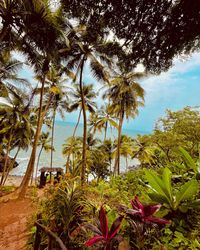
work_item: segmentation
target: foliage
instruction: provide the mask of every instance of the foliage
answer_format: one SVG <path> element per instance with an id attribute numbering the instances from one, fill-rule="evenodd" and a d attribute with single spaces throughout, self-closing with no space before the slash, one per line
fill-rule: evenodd
<path id="1" fill-rule="evenodd" d="M 63 180 L 59 185 L 54 188 L 50 189 L 47 199 L 43 201 L 41 205 L 42 219 L 42 223 L 47 226 L 61 238 L 66 245 L 66 246 L 75 249 L 80 243 L 76 242 L 76 236 L 79 230 L 80 230 L 80 226 L 83 222 L 84 207 L 85 205 L 83 193 L 78 184 L 79 180 L 72 179 L 67 181 Z"/>
<path id="2" fill-rule="evenodd" d="M 131 1 L 126 1 L 100 0 L 95 2 L 91 0 L 61 0 L 65 12 L 71 17 L 74 17 L 80 19 L 82 23 L 88 22 L 88 17 L 91 16 L 88 24 L 92 30 L 98 31 L 99 23 L 103 23 L 106 29 L 111 29 L 115 38 L 124 41 L 122 45 L 126 52 L 126 56 L 121 56 L 120 59 L 132 64 L 136 65 L 140 62 L 153 71 L 158 71 L 165 70 L 171 66 L 173 57 L 182 52 L 186 53 L 199 49 L 199 39 L 197 38 L 199 34 L 199 19 L 198 12 L 200 8 L 199 2 L 194 0 L 177 1 L 153 0 Z"/>
<path id="3" fill-rule="evenodd" d="M 172 175 L 171 171 L 167 168 L 166 167 L 163 171 L 162 177 L 159 177 L 156 172 L 151 170 L 145 170 L 146 178 L 148 181 L 152 192 L 148 194 L 149 196 L 153 201 L 163 203 L 166 207 L 168 209 L 172 211 L 176 211 L 179 210 L 182 212 L 186 212 L 187 210 L 200 205 L 200 200 L 193 200 L 198 191 L 199 187 L 197 180 L 191 180 L 179 186 L 178 190 L 175 190 L 172 186 L 172 178 L 171 180 Z"/>

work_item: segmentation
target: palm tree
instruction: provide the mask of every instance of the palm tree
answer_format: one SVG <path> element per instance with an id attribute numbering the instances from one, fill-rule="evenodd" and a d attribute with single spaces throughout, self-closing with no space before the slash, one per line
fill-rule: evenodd
<path id="1" fill-rule="evenodd" d="M 132 156 L 133 152 L 134 144 L 134 142 L 132 138 L 126 135 L 122 135 L 121 137 L 120 148 L 120 155 L 124 157 L 125 157 L 126 163 L 126 173 L 128 170 L 128 158 Z M 116 148 L 113 152 L 115 155 L 116 157 L 117 150 L 117 146 Z"/>
<path id="2" fill-rule="evenodd" d="M 18 148 L 17 153 L 14 158 L 16 158 L 20 148 L 26 148 L 31 142 L 34 132 L 31 123 L 31 115 L 32 93 L 30 97 L 24 90 L 8 84 L 4 87 L 6 87 L 7 95 L 2 98 L 0 104 L 0 132 L 4 137 L 7 141 L 6 151 L 6 155 L 4 168 L 1 180 L 1 184 L 3 184 L 6 176 L 7 176 L 9 171 L 12 166 L 7 167 L 10 150 L 16 147 Z M 5 175 L 6 170 L 7 174 Z M 29 91 L 31 92 L 29 88 Z"/>
<path id="3" fill-rule="evenodd" d="M 41 131 L 44 118 L 47 110 L 43 110 L 43 105 L 44 87 L 47 74 L 51 63 L 58 63 L 59 59 L 57 52 L 61 46 L 61 38 L 60 40 L 62 34 L 60 30 L 62 24 L 60 15 L 59 17 L 57 12 L 51 12 L 48 5 L 48 1 L 25 0 L 23 3 L 23 8 L 30 14 L 22 16 L 23 30 L 22 36 L 18 39 L 17 43 L 17 47 L 21 52 L 25 54 L 29 62 L 33 65 L 36 72 L 41 75 L 41 88 L 39 102 L 39 106 L 37 119 L 37 125 L 33 143 L 32 150 L 30 158 L 25 175 L 21 184 L 17 192 L 20 198 L 25 195 L 34 167 L 36 156 L 36 152 L 39 138 Z"/>
<path id="4" fill-rule="evenodd" d="M 145 136 L 137 136 L 136 140 L 135 140 L 132 154 L 132 158 L 137 158 L 143 166 L 148 165 L 152 166 L 152 164 L 155 164 L 156 158 L 156 151 L 158 151 L 158 147 L 151 143 L 151 141 L 147 135 L 143 135 Z"/>
<path id="5" fill-rule="evenodd" d="M 103 143 L 97 148 L 101 151 L 106 153 L 104 154 L 107 155 L 109 163 L 109 171 L 111 174 L 112 170 L 112 161 L 113 157 L 114 145 L 111 139 L 107 139 L 103 141 Z"/>
<path id="6" fill-rule="evenodd" d="M 91 71 L 96 79 L 99 80 L 108 81 L 108 74 L 104 66 L 105 64 L 110 66 L 111 62 L 110 57 L 116 54 L 116 43 L 114 47 L 113 42 L 106 41 L 105 36 L 107 34 L 103 29 L 101 24 L 99 24 L 96 30 L 92 29 L 88 26 L 81 25 L 75 28 L 71 27 L 71 37 L 72 35 L 71 44 L 71 50 L 66 52 L 67 60 L 68 58 L 67 68 L 72 69 L 76 68 L 76 76 L 79 77 L 79 85 L 81 96 L 82 107 L 84 127 L 83 132 L 83 149 L 82 160 L 81 183 L 83 184 L 85 179 L 86 159 L 86 151 L 87 129 L 87 125 L 86 106 L 83 89 L 83 75 L 84 69 L 86 64 L 89 64 Z M 65 56 L 65 53 L 62 54 Z"/>
<path id="7" fill-rule="evenodd" d="M 70 136 L 72 137 L 67 138 L 66 142 L 63 145 L 63 152 L 62 150 L 63 155 L 67 157 L 67 161 L 66 164 L 68 169 L 68 173 L 69 172 L 73 173 L 78 171 L 74 171 L 78 169 L 78 168 L 75 166 L 79 164 L 78 163 L 80 159 L 82 151 L 82 138 L 80 137 Z M 70 160 L 71 162 L 71 169 L 69 166 Z"/>
<path id="8" fill-rule="evenodd" d="M 115 76 L 110 82 L 110 87 L 104 95 L 104 98 L 108 97 L 111 104 L 109 108 L 111 112 L 117 116 L 119 120 L 118 129 L 118 135 L 117 150 L 114 167 L 114 173 L 120 174 L 120 148 L 122 128 L 123 124 L 124 118 L 129 119 L 127 118 L 134 117 L 138 114 L 138 107 L 144 105 L 144 95 L 145 93 L 143 88 L 134 80 L 144 75 L 143 74 L 131 72 L 132 73 L 123 72 L 120 74 Z"/>
<path id="9" fill-rule="evenodd" d="M 71 103 L 69 107 L 69 111 L 72 112 L 79 109 L 79 113 L 77 122 L 75 127 L 73 133 L 72 137 L 75 137 L 75 134 L 80 121 L 81 114 L 83 109 L 82 102 L 82 96 L 79 84 L 75 84 L 73 89 L 69 93 L 69 95 L 72 99 Z M 96 96 L 96 95 L 93 89 L 93 85 L 91 84 L 89 85 L 84 85 L 83 88 L 83 92 L 85 103 L 85 110 L 86 110 L 91 113 L 94 113 L 97 106 L 93 100 Z M 68 172 L 70 156 L 70 153 L 69 153 L 66 165 L 66 172 Z"/>
<path id="10" fill-rule="evenodd" d="M 52 169 L 53 165 L 53 157 L 54 139 L 55 121 L 56 115 L 58 112 L 62 119 L 64 119 L 64 112 L 67 111 L 69 106 L 67 93 L 67 89 L 64 83 L 66 79 L 62 77 L 62 68 L 58 69 L 57 71 L 55 67 L 51 66 L 46 76 L 46 83 L 48 87 L 49 85 L 49 91 L 47 101 L 47 107 L 49 104 L 49 110 L 52 110 L 52 121 L 51 148 L 51 157 L 50 166 Z"/>
<path id="11" fill-rule="evenodd" d="M 19 77 L 18 75 L 18 71 L 23 68 L 23 63 L 18 60 L 14 59 L 11 55 L 9 51 L 2 51 L 0 54 L 0 89 L 1 97 L 7 96 L 8 94 L 8 90 L 7 90 L 6 85 L 7 83 L 10 85 L 16 84 L 22 86 L 26 85 L 30 85 L 27 80 Z"/>
<path id="12" fill-rule="evenodd" d="M 118 125 L 115 118 L 110 112 L 109 114 L 109 107 L 108 105 L 105 107 L 101 107 L 101 109 L 96 113 L 91 115 L 90 118 L 89 123 L 91 128 L 89 129 L 95 133 L 97 129 L 98 130 L 101 131 L 103 128 L 104 130 L 104 141 L 106 140 L 108 125 L 111 129 L 113 127 L 118 128 Z"/>

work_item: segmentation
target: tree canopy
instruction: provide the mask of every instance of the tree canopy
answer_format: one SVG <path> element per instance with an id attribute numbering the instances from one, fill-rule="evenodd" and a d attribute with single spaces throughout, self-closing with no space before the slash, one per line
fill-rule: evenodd
<path id="1" fill-rule="evenodd" d="M 126 52 L 126 61 L 130 62 L 134 65 L 141 63 L 149 70 L 153 72 L 159 72 L 163 70 L 167 70 L 172 64 L 173 57 L 183 53 L 187 54 L 191 52 L 199 49 L 200 45 L 199 35 L 200 33 L 200 20 L 199 16 L 200 6 L 200 1 L 194 0 L 131 0 L 133 1 L 125 0 L 121 1 L 109 0 L 101 0 L 97 1 L 89 0 L 61 0 L 61 2 L 65 12 L 72 18 L 78 18 L 82 23 L 86 23 L 93 28 L 91 29 L 98 31 L 99 25 L 103 25 L 106 29 L 111 30 L 116 38 L 120 40 L 123 47 Z"/>

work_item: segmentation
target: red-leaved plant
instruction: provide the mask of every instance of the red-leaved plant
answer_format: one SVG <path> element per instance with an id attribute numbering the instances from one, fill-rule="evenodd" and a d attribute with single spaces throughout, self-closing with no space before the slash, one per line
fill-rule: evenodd
<path id="1" fill-rule="evenodd" d="M 133 242 L 133 245 L 138 247 L 139 249 L 143 249 L 145 243 L 145 239 L 148 234 L 152 232 L 151 231 L 150 229 L 154 228 L 158 225 L 163 225 L 171 223 L 167 220 L 162 218 L 155 217 L 154 214 L 156 212 L 161 208 L 161 204 L 151 205 L 143 205 L 139 200 L 137 196 L 131 202 L 131 204 L 132 208 L 129 208 L 123 205 L 118 206 L 120 212 L 124 212 L 126 216 L 125 216 L 130 225 L 132 229 L 132 233 L 130 235 L 130 242 Z"/>
<path id="2" fill-rule="evenodd" d="M 134 217 L 138 217 L 141 221 L 141 222 L 161 224 L 169 224 L 170 222 L 168 220 L 160 218 L 153 216 L 154 213 L 158 211 L 161 207 L 161 205 L 160 204 L 152 205 L 143 205 L 139 200 L 137 196 L 134 198 L 135 199 L 131 201 L 132 209 L 128 209 L 127 208 L 126 213 L 133 216 Z"/>
<path id="3" fill-rule="evenodd" d="M 119 237 L 118 239 L 117 234 L 120 228 L 122 220 L 123 220 L 123 216 L 118 217 L 112 224 L 111 228 L 109 230 L 108 224 L 108 220 L 106 214 L 106 213 L 103 207 L 101 207 L 99 213 L 99 221 L 97 222 L 97 226 L 95 226 L 91 224 L 86 224 L 85 227 L 90 230 L 94 233 L 94 234 L 95 235 L 84 244 L 88 247 L 90 247 L 94 245 L 98 246 L 103 247 L 104 250 L 108 250 L 113 249 L 112 246 L 112 242 L 116 240 L 117 241 L 119 241 Z"/>

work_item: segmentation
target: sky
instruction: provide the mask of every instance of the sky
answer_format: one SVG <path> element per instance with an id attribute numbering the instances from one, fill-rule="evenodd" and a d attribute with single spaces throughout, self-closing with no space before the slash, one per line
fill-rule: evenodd
<path id="1" fill-rule="evenodd" d="M 195 53 L 183 60 L 175 59 L 172 67 L 168 71 L 155 76 L 151 76 L 142 80 L 138 81 L 143 87 L 146 93 L 145 100 L 145 107 L 141 108 L 138 117 L 129 120 L 124 122 L 123 128 L 135 131 L 151 132 L 154 127 L 155 123 L 160 117 L 164 116 L 167 108 L 173 111 L 182 109 L 187 106 L 200 106 L 200 53 Z M 95 91 L 99 93 L 99 88 L 103 87 L 92 77 L 88 66 L 84 72 L 84 81 L 86 84 L 93 83 L 95 87 Z M 78 112 L 75 112 L 70 114 L 66 114 L 65 119 L 66 122 L 77 122 Z M 33 77 L 33 72 L 27 67 L 21 71 L 22 76 L 31 80 Z M 100 105 L 104 103 L 98 97 L 98 104 Z M 62 120 L 58 115 L 57 120 Z M 140 70 L 140 67 L 137 69 Z"/>

